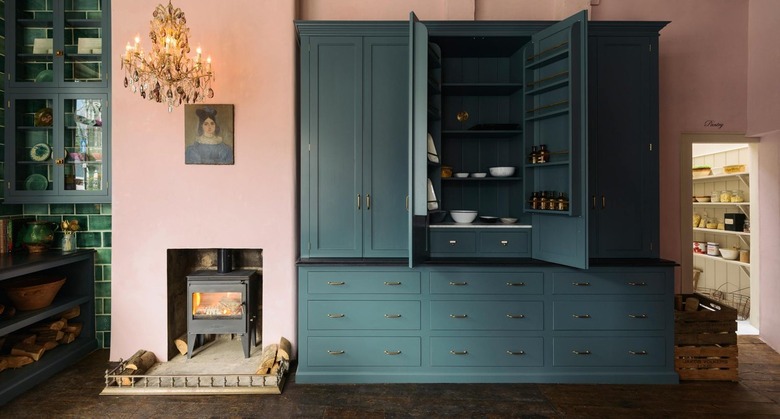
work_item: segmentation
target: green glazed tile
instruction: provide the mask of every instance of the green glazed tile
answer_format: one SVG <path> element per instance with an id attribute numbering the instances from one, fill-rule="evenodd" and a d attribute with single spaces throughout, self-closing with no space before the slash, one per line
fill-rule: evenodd
<path id="1" fill-rule="evenodd" d="M 100 0 L 73 0 L 73 6 L 72 10 L 100 10 Z"/>
<path id="2" fill-rule="evenodd" d="M 97 248 L 101 247 L 101 233 L 85 232 L 80 232 L 77 236 L 77 246 L 80 248 Z"/>
<path id="3" fill-rule="evenodd" d="M 89 227 L 90 231 L 103 230 L 110 230 L 112 225 L 111 224 L 111 216 L 97 215 L 90 215 L 89 218 Z"/>
<path id="4" fill-rule="evenodd" d="M 111 348 L 111 333 L 109 332 L 101 332 L 102 340 L 102 348 L 107 349 Z"/>
<path id="5" fill-rule="evenodd" d="M 58 216 L 39 216 L 38 215 L 37 220 L 42 221 L 47 221 L 52 223 L 56 225 L 59 225 L 60 221 L 60 217 Z"/>
<path id="6" fill-rule="evenodd" d="M 56 214 L 67 215 L 75 213 L 74 206 L 73 204 L 50 204 L 50 214 Z"/>
<path id="7" fill-rule="evenodd" d="M 103 281 L 104 276 L 103 275 L 103 266 L 97 264 L 94 268 L 95 282 L 99 282 Z"/>
<path id="8" fill-rule="evenodd" d="M 49 207 L 45 204 L 24 204 L 24 215 L 48 215 Z"/>
<path id="9" fill-rule="evenodd" d="M 96 298 L 99 297 L 110 297 L 111 295 L 111 283 L 109 282 L 99 282 L 95 284 L 95 294 Z"/>
<path id="10" fill-rule="evenodd" d="M 103 235 L 103 246 L 106 247 L 112 247 L 111 239 L 112 237 L 112 233 L 110 232 L 104 232 Z"/>
<path id="11" fill-rule="evenodd" d="M 112 302 L 111 298 L 107 298 L 103 300 L 103 305 L 104 313 L 107 314 L 111 314 Z"/>
<path id="12" fill-rule="evenodd" d="M 109 314 L 111 313 L 105 313 L 104 311 L 103 300 L 99 298 L 96 298 L 94 306 L 95 308 L 95 315 Z"/>
<path id="13" fill-rule="evenodd" d="M 76 214 L 100 214 L 100 210 L 101 204 L 76 204 L 75 206 Z"/>
<path id="14" fill-rule="evenodd" d="M 111 316 L 109 315 L 100 315 L 95 317 L 96 323 L 96 330 L 99 331 L 108 331 L 110 330 L 111 322 Z"/>
<path id="15" fill-rule="evenodd" d="M 110 264 L 111 262 L 111 250 L 109 249 L 97 249 L 96 262 L 96 263 L 105 264 Z"/>
<path id="16" fill-rule="evenodd" d="M 111 265 L 104 265 L 103 268 L 103 280 L 106 281 L 111 281 L 111 277 L 112 267 Z"/>
<path id="17" fill-rule="evenodd" d="M 102 204 L 101 207 L 101 213 L 105 215 L 110 215 L 112 212 L 112 208 L 111 204 Z"/>

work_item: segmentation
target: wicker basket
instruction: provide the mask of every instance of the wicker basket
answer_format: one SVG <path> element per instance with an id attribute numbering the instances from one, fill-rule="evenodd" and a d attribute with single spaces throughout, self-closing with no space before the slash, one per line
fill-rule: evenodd
<path id="1" fill-rule="evenodd" d="M 65 282 L 66 277 L 29 277 L 5 288 L 6 293 L 16 309 L 23 311 L 40 309 L 50 305 Z"/>

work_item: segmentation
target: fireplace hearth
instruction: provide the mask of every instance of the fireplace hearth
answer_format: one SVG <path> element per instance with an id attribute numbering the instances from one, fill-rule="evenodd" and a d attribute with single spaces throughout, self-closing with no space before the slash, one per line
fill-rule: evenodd
<path id="1" fill-rule="evenodd" d="M 249 357 L 251 348 L 256 345 L 256 323 L 258 319 L 258 303 L 257 299 L 259 282 L 259 276 L 255 270 L 240 270 L 228 272 L 221 272 L 210 270 L 199 270 L 187 276 L 187 290 L 189 296 L 187 310 L 187 336 L 188 346 L 187 359 L 191 358 L 195 348 L 205 343 L 204 334 L 235 334 L 241 337 L 245 359 Z"/>

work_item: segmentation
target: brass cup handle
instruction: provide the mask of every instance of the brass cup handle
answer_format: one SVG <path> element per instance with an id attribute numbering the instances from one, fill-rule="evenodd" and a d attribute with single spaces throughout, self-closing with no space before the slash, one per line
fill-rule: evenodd
<path id="1" fill-rule="evenodd" d="M 387 355 L 400 355 L 402 352 L 400 350 L 396 351 L 392 351 L 386 350 L 383 352 Z"/>
<path id="2" fill-rule="evenodd" d="M 525 352 L 521 350 L 522 351 L 513 351 L 507 350 L 506 353 L 510 355 L 525 355 Z"/>
<path id="3" fill-rule="evenodd" d="M 591 351 L 588 350 L 582 351 L 573 350 L 572 353 L 576 355 L 591 355 Z"/>
<path id="4" fill-rule="evenodd" d="M 326 315 L 328 316 L 326 317 L 331 318 L 344 318 L 345 316 L 344 314 L 336 313 L 330 313 Z"/>
<path id="5" fill-rule="evenodd" d="M 328 354 L 333 355 L 342 355 L 346 352 L 343 350 L 327 350 Z"/>

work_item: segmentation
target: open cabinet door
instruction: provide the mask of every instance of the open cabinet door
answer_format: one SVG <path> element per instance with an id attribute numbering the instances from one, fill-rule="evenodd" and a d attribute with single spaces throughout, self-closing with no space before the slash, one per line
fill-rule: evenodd
<path id="1" fill-rule="evenodd" d="M 427 77 L 427 54 L 428 34 L 427 29 L 411 11 L 409 23 L 409 137 L 409 201 L 408 205 L 409 223 L 409 267 L 413 267 L 428 258 L 429 253 L 427 235 L 428 214 L 427 205 Z"/>
<path id="2" fill-rule="evenodd" d="M 569 202 L 566 210 L 533 208 L 527 203 L 524 210 L 532 214 L 532 258 L 583 269 L 588 268 L 587 169 L 587 11 L 582 11 L 533 35 L 532 40 L 525 48 L 523 65 L 524 83 L 524 147 L 529 153 L 533 146 L 544 147 L 551 153 L 546 163 L 526 164 L 524 168 L 524 195 L 529 198 L 534 192 L 552 194 L 557 200 L 561 196 Z"/>

